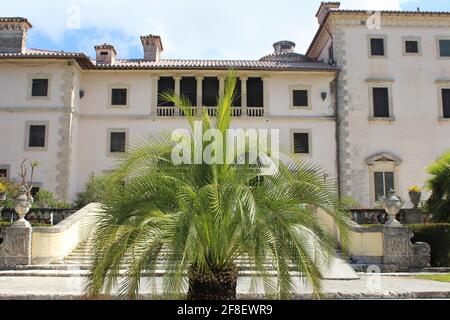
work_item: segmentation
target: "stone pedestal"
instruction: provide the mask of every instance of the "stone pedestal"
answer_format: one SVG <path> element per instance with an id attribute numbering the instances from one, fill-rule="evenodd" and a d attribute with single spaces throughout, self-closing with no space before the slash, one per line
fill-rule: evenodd
<path id="1" fill-rule="evenodd" d="M 4 229 L 0 235 L 2 241 L 0 245 L 0 269 L 7 270 L 12 270 L 21 265 L 31 265 L 31 252 L 32 232 L 32 228 L 29 226 L 22 227 L 18 226 L 11 226 L 11 227 Z"/>
<path id="2" fill-rule="evenodd" d="M 384 227 L 383 232 L 383 250 L 384 254 L 383 259 L 383 264 L 388 265 L 397 265 L 400 269 L 411 268 L 424 268 L 430 266 L 430 256 L 431 250 L 429 245 L 421 242 L 412 245 L 410 239 L 414 236 L 409 227 Z"/>
<path id="3" fill-rule="evenodd" d="M 410 209 L 404 210 L 403 217 L 405 225 L 406 224 L 421 224 L 422 222 L 422 216 L 423 218 L 422 210 L 421 210 L 417 208 L 413 208 L 415 209 Z"/>

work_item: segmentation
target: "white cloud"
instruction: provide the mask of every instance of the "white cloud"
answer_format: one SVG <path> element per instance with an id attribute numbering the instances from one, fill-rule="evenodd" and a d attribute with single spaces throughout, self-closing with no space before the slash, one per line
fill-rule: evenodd
<path id="1" fill-rule="evenodd" d="M 27 16 L 38 31 L 46 35 L 55 42 L 60 42 L 67 31 L 67 25 L 74 22 L 73 8 L 80 8 L 80 30 L 96 30 L 95 36 L 88 34 L 76 44 L 77 48 L 92 54 L 92 47 L 99 42 L 110 42 L 116 46 L 120 56 L 128 56 L 131 48 L 140 47 L 139 35 L 151 33 L 161 35 L 165 49 L 164 57 L 193 58 L 223 58 L 227 59 L 240 58 L 258 58 L 272 51 L 272 43 L 278 40 L 287 39 L 295 41 L 299 52 L 305 52 L 317 28 L 317 24 L 314 15 L 321 1 L 317 0 L 307 2 L 295 0 L 256 0 L 252 1 L 234 0 L 136 0 L 132 1 L 122 0 L 23 0 L 19 2 L 3 1 L 1 16 Z M 342 7 L 356 9 L 400 9 L 401 3 L 409 0 L 342 0 Z"/>

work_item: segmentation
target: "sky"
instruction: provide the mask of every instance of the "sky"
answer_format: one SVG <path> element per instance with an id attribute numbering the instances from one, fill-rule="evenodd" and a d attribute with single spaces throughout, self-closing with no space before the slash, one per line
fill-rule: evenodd
<path id="1" fill-rule="evenodd" d="M 0 17 L 15 16 L 26 17 L 33 25 L 33 29 L 29 31 L 27 47 L 56 50 L 83 52 L 92 57 L 95 56 L 94 46 L 105 42 L 114 45 L 120 58 L 143 58 L 140 35 L 154 34 L 161 36 L 164 49 L 162 59 L 256 59 L 273 52 L 272 44 L 279 40 L 291 40 L 297 44 L 296 51 L 302 54 L 306 51 L 318 27 L 315 14 L 322 0 L 118 0 L 0 0 Z M 354 9 L 417 10 L 450 11 L 450 0 L 341 0 L 341 8 Z"/>

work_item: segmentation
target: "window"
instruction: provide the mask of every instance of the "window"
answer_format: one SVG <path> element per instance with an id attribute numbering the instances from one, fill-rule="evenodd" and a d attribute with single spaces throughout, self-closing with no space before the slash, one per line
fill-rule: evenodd
<path id="1" fill-rule="evenodd" d="M 404 42 L 405 46 L 405 53 L 411 54 L 415 54 L 419 53 L 419 48 L 418 41 L 408 40 L 407 40 Z"/>
<path id="2" fill-rule="evenodd" d="M 450 39 L 439 39 L 439 51 L 440 57 L 450 57 Z"/>
<path id="3" fill-rule="evenodd" d="M 374 37 L 370 38 L 370 55 L 376 57 L 384 57 L 385 55 L 385 38 L 383 37 L 377 38 L 379 37 Z"/>
<path id="4" fill-rule="evenodd" d="M 30 191 L 31 194 L 33 198 L 36 198 L 37 194 L 39 193 L 41 188 L 38 186 L 33 186 Z"/>
<path id="5" fill-rule="evenodd" d="M 309 105 L 308 100 L 308 90 L 293 90 L 293 106 L 296 107 L 308 107 Z"/>
<path id="6" fill-rule="evenodd" d="M 127 104 L 127 89 L 125 88 L 113 88 L 111 91 L 111 105 L 114 106 L 126 106 Z"/>
<path id="7" fill-rule="evenodd" d="M 195 77 L 182 77 L 181 81 L 180 82 L 180 93 L 187 98 L 188 98 L 192 106 L 196 106 L 197 104 L 197 82 Z"/>
<path id="8" fill-rule="evenodd" d="M 26 144 L 25 142 L 26 149 L 33 150 L 44 150 L 47 148 L 48 134 L 48 125 L 49 125 L 48 121 L 28 121 L 26 124 Z"/>
<path id="9" fill-rule="evenodd" d="M 442 94 L 443 112 L 443 118 L 450 119 L 450 89 L 442 89 Z"/>
<path id="10" fill-rule="evenodd" d="M 380 87 L 375 87 L 377 88 L 372 88 L 373 94 L 373 117 L 378 118 L 389 118 L 390 116 L 389 105 L 389 90 L 388 88 Z"/>
<path id="11" fill-rule="evenodd" d="M 32 79 L 32 89 L 31 96 L 34 97 L 48 97 L 48 91 L 49 79 Z"/>
<path id="12" fill-rule="evenodd" d="M 103 56 L 107 56 L 108 54 L 108 52 L 104 51 L 100 52 L 100 55 Z"/>
<path id="13" fill-rule="evenodd" d="M 29 137 L 29 147 L 45 147 L 45 142 L 46 126 L 44 125 L 32 125 L 30 126 Z"/>
<path id="14" fill-rule="evenodd" d="M 0 165 L 0 182 L 3 179 L 9 179 L 10 177 L 10 166 L 8 165 Z"/>
<path id="15" fill-rule="evenodd" d="M 394 172 L 374 172 L 374 181 L 375 201 L 381 200 L 380 199 L 385 196 L 388 196 L 391 190 L 395 190 L 394 181 Z"/>
<path id="16" fill-rule="evenodd" d="M 263 82 L 261 78 L 248 78 L 247 83 L 247 106 L 250 107 L 264 107 L 264 103 Z"/>
<path id="17" fill-rule="evenodd" d="M 206 77 L 203 79 L 202 90 L 203 90 L 202 97 L 203 105 L 205 106 L 212 107 L 217 106 L 218 102 L 219 88 L 219 81 L 217 77 Z"/>
<path id="18" fill-rule="evenodd" d="M 398 187 L 398 171 L 402 161 L 401 159 L 394 155 L 386 152 L 382 152 L 374 155 L 367 159 L 366 160 L 369 171 L 369 186 L 371 203 L 374 204 L 379 201 L 381 197 L 389 195 L 391 189 L 392 190 L 397 191 Z"/>
<path id="19" fill-rule="evenodd" d="M 127 142 L 126 143 L 127 137 L 127 132 L 125 131 L 114 130 L 109 132 L 109 137 L 110 141 L 109 142 L 109 152 L 112 153 L 122 153 L 126 152 Z"/>
<path id="20" fill-rule="evenodd" d="M 293 150 L 295 154 L 309 154 L 310 152 L 310 144 L 309 133 L 305 132 L 294 132 L 293 135 Z"/>
<path id="21" fill-rule="evenodd" d="M 159 81 L 158 82 L 158 106 L 174 106 L 174 102 L 168 102 L 161 98 L 161 94 L 166 92 L 170 92 L 173 93 L 175 89 L 175 82 L 174 78 L 170 77 L 160 77 Z"/>

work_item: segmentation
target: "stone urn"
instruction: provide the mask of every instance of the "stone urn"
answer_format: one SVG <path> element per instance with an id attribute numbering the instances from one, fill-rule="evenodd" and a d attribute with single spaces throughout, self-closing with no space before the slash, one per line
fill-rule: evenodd
<path id="1" fill-rule="evenodd" d="M 382 200 L 383 207 L 386 212 L 388 220 L 385 224 L 385 226 L 390 227 L 399 227 L 401 226 L 400 222 L 396 220 L 396 215 L 400 212 L 401 208 L 401 201 L 392 191 L 387 199 L 385 196 Z"/>
<path id="2" fill-rule="evenodd" d="M 418 208 L 419 205 L 421 200 L 422 193 L 420 192 L 414 191 L 410 191 L 409 194 L 410 200 L 411 202 L 414 206 L 414 208 Z"/>
<path id="3" fill-rule="evenodd" d="M 20 189 L 19 196 L 17 196 L 14 200 L 14 207 L 15 211 L 19 217 L 19 219 L 12 225 L 15 227 L 29 227 L 30 223 L 26 220 L 25 219 L 26 214 L 28 213 L 31 208 L 33 202 L 33 198 L 28 192 L 27 188 L 23 185 Z"/>

